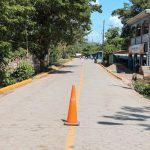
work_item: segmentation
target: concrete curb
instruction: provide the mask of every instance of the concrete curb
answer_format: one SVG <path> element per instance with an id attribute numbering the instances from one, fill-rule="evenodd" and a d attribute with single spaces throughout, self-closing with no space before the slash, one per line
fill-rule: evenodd
<path id="1" fill-rule="evenodd" d="M 119 79 L 123 81 L 124 79 L 121 77 L 115 74 L 111 71 L 109 70 L 101 64 L 100 63 L 98 64 L 102 67 L 108 72 L 112 75 Z"/>
<path id="2" fill-rule="evenodd" d="M 30 79 L 25 80 L 14 84 L 8 86 L 0 89 L 0 93 L 3 93 L 13 89 L 27 84 L 32 82 L 34 80 L 30 78 Z"/>
<path id="3" fill-rule="evenodd" d="M 128 80 L 121 77 L 115 74 L 109 70 L 101 64 L 98 64 L 102 67 L 109 73 L 118 79 L 122 81 L 134 90 L 135 90 L 132 82 L 128 81 Z"/>
<path id="4" fill-rule="evenodd" d="M 33 81 L 37 79 L 40 79 L 51 74 L 48 74 L 51 72 L 44 72 L 46 73 L 42 73 L 37 75 L 32 78 L 25 80 L 22 81 L 11 85 L 7 86 L 3 88 L 0 88 L 0 94 L 8 91 L 22 86 L 32 82 Z M 59 70 L 64 67 L 64 65 L 67 65 L 72 62 L 72 60 L 63 64 L 63 66 L 59 67 L 57 67 L 57 70 Z"/>
<path id="5" fill-rule="evenodd" d="M 35 79 L 40 79 L 48 75 L 50 73 L 46 72 L 44 73 L 42 73 L 37 75 L 33 77 L 33 81 Z"/>

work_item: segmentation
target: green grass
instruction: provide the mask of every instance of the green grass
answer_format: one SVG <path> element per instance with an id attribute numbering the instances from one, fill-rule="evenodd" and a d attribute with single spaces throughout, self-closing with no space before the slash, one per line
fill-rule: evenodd
<path id="1" fill-rule="evenodd" d="M 135 82 L 134 85 L 135 90 L 139 93 L 143 95 L 145 95 L 143 96 L 149 99 L 150 99 L 150 84 L 149 83 L 145 83 L 145 81 L 143 80 L 139 80 Z"/>

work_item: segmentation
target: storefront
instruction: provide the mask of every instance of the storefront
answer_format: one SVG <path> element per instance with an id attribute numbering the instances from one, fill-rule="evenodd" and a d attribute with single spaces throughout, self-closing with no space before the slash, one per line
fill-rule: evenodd
<path id="1" fill-rule="evenodd" d="M 146 10 L 142 12 L 136 16 L 128 20 L 127 24 L 130 25 L 131 29 L 131 37 L 129 51 L 129 68 L 134 70 L 135 68 L 136 63 L 137 63 L 141 66 L 150 66 L 150 9 L 146 9 Z"/>

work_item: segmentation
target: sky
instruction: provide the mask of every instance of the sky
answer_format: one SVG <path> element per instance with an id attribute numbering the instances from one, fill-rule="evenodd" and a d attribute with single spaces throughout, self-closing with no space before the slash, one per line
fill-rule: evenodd
<path id="1" fill-rule="evenodd" d="M 120 19 L 119 20 L 117 16 L 112 17 L 111 14 L 113 10 L 120 8 L 122 8 L 124 3 L 129 3 L 129 0 L 96 0 L 96 4 L 98 4 L 102 5 L 102 11 L 104 11 L 100 14 L 96 12 L 92 13 L 91 17 L 92 23 L 92 28 L 91 26 L 92 30 L 91 32 L 87 37 L 87 38 L 89 42 L 93 42 L 102 43 L 102 34 L 103 24 L 103 20 L 105 20 L 105 32 L 109 29 L 107 28 L 113 27 L 117 27 L 121 28 L 122 26 Z"/>

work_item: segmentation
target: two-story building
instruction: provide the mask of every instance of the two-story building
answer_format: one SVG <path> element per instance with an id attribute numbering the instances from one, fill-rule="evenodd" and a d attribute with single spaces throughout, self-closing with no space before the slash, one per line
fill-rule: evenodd
<path id="1" fill-rule="evenodd" d="M 136 63 L 139 63 L 140 66 L 150 66 L 150 9 L 147 9 L 142 12 L 134 17 L 128 20 L 127 24 L 131 27 L 131 38 L 129 50 L 129 65 L 134 71 Z"/>

